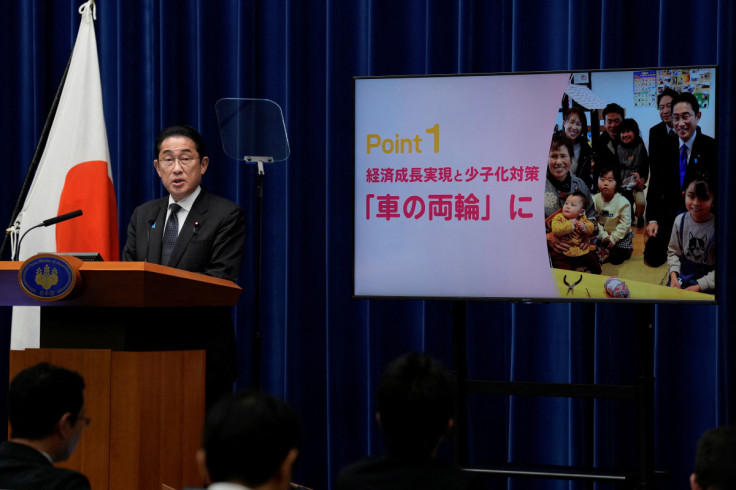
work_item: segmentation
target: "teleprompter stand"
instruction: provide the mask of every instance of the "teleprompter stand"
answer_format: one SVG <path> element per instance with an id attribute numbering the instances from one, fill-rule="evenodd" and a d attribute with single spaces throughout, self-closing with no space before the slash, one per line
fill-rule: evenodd
<path id="1" fill-rule="evenodd" d="M 655 471 L 654 456 L 654 304 L 637 304 L 637 332 L 639 344 L 638 373 L 636 385 L 577 384 L 474 380 L 468 379 L 465 330 L 466 304 L 457 300 L 453 305 L 453 369 L 458 379 L 458 389 L 456 410 L 457 418 L 457 428 L 453 450 L 456 462 L 470 471 L 488 475 L 500 476 L 623 483 L 639 490 L 650 490 L 654 488 L 654 479 L 660 472 Z M 472 394 L 485 395 L 616 399 L 633 401 L 637 404 L 638 420 L 638 468 L 628 471 L 617 471 L 595 468 L 581 468 L 558 466 L 528 466 L 500 465 L 490 467 L 468 468 L 468 440 L 467 397 Z"/>
<path id="2" fill-rule="evenodd" d="M 263 182 L 265 172 L 264 163 L 271 163 L 286 160 L 289 156 L 290 150 L 282 112 L 280 106 L 274 102 L 266 99 L 222 98 L 216 104 L 216 110 L 224 151 L 230 157 L 238 161 L 256 165 L 257 230 L 255 248 L 256 272 L 253 345 L 252 371 L 252 388 L 260 390 L 261 356 L 261 344 L 262 238 Z"/>

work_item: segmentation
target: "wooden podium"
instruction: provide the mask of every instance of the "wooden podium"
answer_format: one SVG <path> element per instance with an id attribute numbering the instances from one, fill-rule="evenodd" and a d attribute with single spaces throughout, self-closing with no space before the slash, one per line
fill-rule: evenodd
<path id="1" fill-rule="evenodd" d="M 28 296 L 17 281 L 22 262 L 0 262 L 0 306 L 41 306 L 41 348 L 10 352 L 10 378 L 26 367 L 45 361 L 78 371 L 86 379 L 85 402 L 91 425 L 86 429 L 72 458 L 61 466 L 76 469 L 87 475 L 94 489 L 160 489 L 163 483 L 176 488 L 203 486 L 195 464 L 195 451 L 199 448 L 205 408 L 205 352 L 201 350 L 181 350 L 181 340 L 195 330 L 207 329 L 206 317 L 212 307 L 234 306 L 242 290 L 233 282 L 145 262 L 85 262 L 80 266 L 81 284 L 66 299 L 46 302 Z"/>

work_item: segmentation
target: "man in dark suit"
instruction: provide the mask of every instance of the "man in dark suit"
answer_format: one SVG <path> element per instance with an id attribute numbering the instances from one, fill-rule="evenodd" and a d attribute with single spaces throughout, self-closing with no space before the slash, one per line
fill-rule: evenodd
<path id="1" fill-rule="evenodd" d="M 668 145 L 668 140 L 676 138 L 675 131 L 672 125 L 672 102 L 679 94 L 674 90 L 668 87 L 663 90 L 657 97 L 657 103 L 659 115 L 661 121 L 650 128 L 648 140 L 648 149 L 650 168 L 650 179 L 655 175 L 662 173 L 664 154 Z"/>
<path id="2" fill-rule="evenodd" d="M 664 147 L 659 167 L 653 170 L 647 197 L 647 216 L 648 224 L 646 230 L 647 240 L 644 252 L 644 260 L 649 266 L 658 267 L 667 261 L 667 250 L 674 220 L 677 215 L 685 211 L 683 194 L 697 170 L 706 171 L 714 180 L 717 174 L 717 143 L 712 137 L 702 134 L 698 126 L 701 116 L 700 107 L 696 97 L 690 93 L 683 93 L 674 98 L 672 105 L 672 121 L 676 136 L 668 139 Z"/>
<path id="3" fill-rule="evenodd" d="M 123 260 L 152 262 L 233 281 L 237 280 L 243 253 L 245 232 L 243 211 L 235 203 L 209 193 L 200 187 L 200 182 L 209 164 L 203 139 L 194 128 L 182 125 L 165 128 L 159 135 L 156 142 L 154 166 L 170 196 L 146 202 L 134 210 L 128 229 L 127 241 L 123 251 Z M 165 250 L 165 228 L 174 224 L 171 215 L 173 205 L 177 208 L 176 219 L 175 241 L 172 250 Z"/>
<path id="4" fill-rule="evenodd" d="M 11 432 L 10 440 L 0 444 L 0 488 L 9 489 L 87 490 L 91 487 L 87 477 L 76 471 L 55 467 L 54 463 L 67 460 L 73 452 L 84 428 L 88 426 L 90 421 L 85 415 L 83 393 L 84 381 L 78 373 L 45 363 L 25 369 L 15 376 L 10 385 L 8 393 L 8 409 Z"/>
<path id="5" fill-rule="evenodd" d="M 437 453 L 440 444 L 451 431 L 454 423 L 455 380 L 442 364 L 428 355 L 419 353 L 410 353 L 398 358 L 388 366 L 381 379 L 377 394 L 378 408 L 376 418 L 383 432 L 388 451 L 386 455 L 379 457 L 368 457 L 342 469 L 337 477 L 335 486 L 336 490 L 373 489 L 401 490 L 408 489 L 464 490 L 483 488 L 483 482 L 479 477 L 438 458 Z"/>
<path id="6" fill-rule="evenodd" d="M 650 159 L 650 169 L 653 170 L 661 157 L 661 153 L 664 149 L 669 138 L 675 136 L 675 132 L 672 121 L 672 101 L 680 94 L 671 88 L 665 88 L 657 97 L 658 110 L 661 121 L 650 128 L 648 142 L 648 151 Z"/>
<path id="7" fill-rule="evenodd" d="M 237 204 L 201 189 L 200 182 L 209 165 L 204 140 L 194 128 L 184 125 L 165 127 L 156 139 L 154 167 L 170 196 L 144 203 L 134 210 L 128 229 L 127 239 L 123 252 L 123 261 L 145 261 L 234 281 L 238 278 L 244 247 L 245 228 L 243 212 Z M 236 375 L 236 354 L 234 330 L 230 308 L 210 308 L 187 313 L 187 322 L 174 325 L 155 325 L 160 341 L 151 341 L 150 349 L 207 349 L 207 405 L 209 406 L 224 393 L 231 391 Z"/>
<path id="8" fill-rule="evenodd" d="M 594 162 L 593 177 L 594 186 L 597 192 L 598 171 L 597 170 L 604 166 L 610 168 L 620 168 L 617 151 L 617 146 L 621 143 L 619 127 L 625 117 L 624 110 L 621 106 L 615 103 L 610 103 L 603 109 L 602 113 L 604 120 L 605 131 L 598 136 L 593 145 L 593 158 Z"/>

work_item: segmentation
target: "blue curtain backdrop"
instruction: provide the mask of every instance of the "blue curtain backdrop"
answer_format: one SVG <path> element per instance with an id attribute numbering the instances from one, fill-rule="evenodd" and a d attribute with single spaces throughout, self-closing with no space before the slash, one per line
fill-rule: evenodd
<path id="1" fill-rule="evenodd" d="M 240 278 L 244 291 L 236 312 L 241 387 L 250 385 L 255 273 L 255 168 L 232 161 L 222 152 L 214 106 L 223 97 L 269 98 L 283 106 L 292 157 L 265 169 L 263 246 L 263 389 L 286 398 L 303 415 L 306 445 L 294 480 L 316 489 L 329 488 L 337 470 L 367 453 L 380 453 L 384 447 L 374 419 L 374 388 L 387 361 L 408 350 L 426 351 L 451 364 L 453 313 L 460 305 L 442 301 L 352 300 L 353 76 L 559 70 L 718 64 L 720 173 L 719 229 L 719 306 L 657 306 L 655 327 L 656 415 L 656 465 L 670 474 L 666 487 L 686 488 L 698 435 L 709 427 L 735 422 L 734 387 L 734 266 L 727 249 L 736 229 L 731 218 L 735 127 L 729 116 L 734 112 L 736 3 L 726 0 L 614 0 L 551 2 L 543 0 L 258 0 L 98 0 L 96 24 L 106 120 L 118 203 L 121 245 L 133 207 L 164 192 L 152 166 L 155 134 L 164 126 L 182 121 L 198 127 L 208 142 L 212 163 L 202 183 L 210 190 L 238 202 L 246 210 L 249 241 Z M 636 306 L 565 304 L 538 305 L 474 302 L 465 303 L 469 377 L 497 380 L 632 384 L 637 380 Z M 503 462 L 594 465 L 619 469 L 636 463 L 636 408 L 627 401 L 471 396 L 469 454 L 476 466 Z M 7 224 L 78 30 L 80 0 L 3 2 L 0 31 L 4 70 L 0 82 L 0 132 L 5 162 L 0 195 L 0 220 Z M 491 483 L 516 489 L 581 487 L 555 480 L 495 479 Z M 9 334 L 9 310 L 2 310 L 0 352 L 5 352 Z"/>

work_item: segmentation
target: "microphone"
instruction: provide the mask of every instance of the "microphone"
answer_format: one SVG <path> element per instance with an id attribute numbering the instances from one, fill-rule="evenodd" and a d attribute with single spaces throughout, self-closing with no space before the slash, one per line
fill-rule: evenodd
<path id="1" fill-rule="evenodd" d="M 74 211 L 58 216 L 42 221 L 42 225 L 45 227 L 59 223 L 82 215 L 83 214 L 81 209 L 77 209 L 79 210 Z"/>
<path id="2" fill-rule="evenodd" d="M 147 229 L 146 252 L 146 261 L 153 262 L 149 259 L 150 243 L 150 236 L 151 230 L 155 228 L 156 226 L 156 216 L 153 216 L 148 219 L 148 223 L 149 227 Z"/>
<path id="3" fill-rule="evenodd" d="M 41 223 L 34 226 L 28 229 L 20 238 L 18 242 L 14 259 L 15 261 L 19 261 L 20 246 L 23 239 L 30 231 L 36 228 L 43 226 L 45 227 L 56 224 L 60 222 L 75 218 L 83 214 L 81 209 L 71 212 L 45 220 Z"/>

